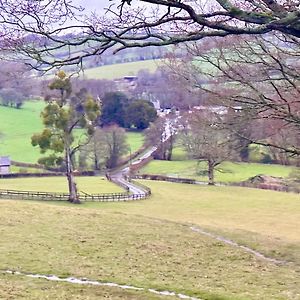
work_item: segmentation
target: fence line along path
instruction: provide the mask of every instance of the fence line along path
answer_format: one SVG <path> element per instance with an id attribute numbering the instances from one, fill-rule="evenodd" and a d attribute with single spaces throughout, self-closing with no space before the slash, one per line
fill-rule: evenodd
<path id="1" fill-rule="evenodd" d="M 129 182 L 127 179 L 129 178 L 127 170 L 122 169 L 111 174 L 107 174 L 107 179 L 124 188 L 126 192 L 120 193 L 109 193 L 89 194 L 85 192 L 80 192 L 78 195 L 80 201 L 87 202 L 93 201 L 94 202 L 122 201 L 128 201 L 145 199 L 150 196 L 151 190 L 147 187 L 133 181 Z M 41 191 L 28 191 L 14 190 L 0 189 L 0 199 L 26 200 L 61 201 L 68 201 L 69 197 L 68 193 L 47 192 Z M 46 174 L 43 174 L 43 176 L 52 176 L 51 172 Z M 40 177 L 40 174 L 36 174 L 37 177 Z M 29 175 L 34 176 L 34 173 Z M 3 179 L 7 176 L 2 176 Z"/>
<path id="2" fill-rule="evenodd" d="M 107 179 L 124 188 L 127 192 L 119 193 L 88 194 L 84 192 L 78 193 L 79 200 L 84 202 L 95 201 L 99 202 L 118 201 L 128 201 L 146 199 L 151 195 L 151 189 L 130 179 L 131 173 L 133 173 L 152 159 L 152 155 L 157 149 L 156 145 L 152 147 L 130 164 L 130 167 L 126 166 L 106 175 Z M 56 201 L 67 201 L 69 198 L 69 194 L 63 193 L 38 192 L 32 191 L 6 190 L 0 189 L 0 199 L 40 200 L 49 201 L 53 200 Z M 51 173 L 47 174 L 43 174 L 43 176 L 51 176 Z M 33 177 L 33 174 L 29 175 Z"/>
<path id="3" fill-rule="evenodd" d="M 28 191 L 12 190 L 8 190 L 0 189 L 0 199 L 22 200 L 51 201 L 68 201 L 70 195 L 66 193 L 52 193 L 44 192 Z M 124 201 L 139 200 L 147 198 L 151 193 L 142 193 L 144 194 L 138 193 L 136 194 L 128 192 L 122 193 L 111 193 L 95 194 L 79 193 L 79 200 L 85 202 L 97 202 L 120 201 Z"/>

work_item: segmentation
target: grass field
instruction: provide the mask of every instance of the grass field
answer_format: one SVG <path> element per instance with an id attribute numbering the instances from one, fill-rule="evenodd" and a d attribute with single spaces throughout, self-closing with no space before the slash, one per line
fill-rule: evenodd
<path id="1" fill-rule="evenodd" d="M 138 72 L 143 69 L 146 69 L 151 72 L 154 72 L 161 63 L 160 59 L 155 60 L 149 60 L 118 64 L 108 65 L 94 68 L 86 69 L 84 72 L 84 77 L 92 79 L 112 79 L 121 78 L 125 76 L 132 75 L 137 75 Z"/>
<path id="2" fill-rule="evenodd" d="M 0 201 L 1 238 L 0 251 L 0 269 L 11 269 L 44 274 L 55 274 L 61 276 L 73 276 L 161 290 L 169 290 L 204 299 L 300 299 L 300 233 L 300 204 L 298 195 L 267 191 L 227 187 L 207 187 L 155 182 L 144 182 L 152 188 L 153 195 L 149 200 L 126 203 L 92 203 L 75 206 L 68 204 L 59 205 L 29 202 Z M 1 298 L 6 299 L 16 294 L 19 298 L 45 299 L 48 294 L 53 299 L 72 299 L 68 293 L 73 293 L 76 299 L 161 299 L 148 294 L 84 286 L 79 287 L 58 283 L 51 283 L 40 280 L 0 275 Z M 241 249 L 230 246 L 189 230 L 191 225 L 198 226 L 236 240 L 274 257 L 290 260 L 290 264 L 276 265 L 257 258 Z M 170 296 L 164 299 L 175 299 Z"/>
<path id="3" fill-rule="evenodd" d="M 93 203 L 83 204 L 88 207 L 99 207 L 120 212 L 125 211 L 130 214 L 147 216 L 175 222 L 195 224 L 208 229 L 240 240 L 271 255 L 295 261 L 300 267 L 300 208 L 299 195 L 295 194 L 236 187 L 213 187 L 189 185 L 148 181 L 143 182 L 153 190 L 153 196 L 149 201 L 124 204 L 118 203 L 100 206 Z M 280 248 L 282 252 L 276 251 Z"/>
<path id="4" fill-rule="evenodd" d="M 0 116 L 1 120 L 0 131 L 0 155 L 9 155 L 13 160 L 30 163 L 36 163 L 38 159 L 42 156 L 40 153 L 38 148 L 31 145 L 31 137 L 34 133 L 41 132 L 43 127 L 41 122 L 40 113 L 44 106 L 44 101 L 27 101 L 21 109 L 17 109 L 0 106 Z M 130 132 L 128 134 L 127 141 L 132 149 L 132 152 L 136 151 L 143 143 L 143 135 L 140 133 Z"/>
<path id="5" fill-rule="evenodd" d="M 144 134 L 140 132 L 127 132 L 126 135 L 127 139 L 127 143 L 129 144 L 131 151 L 131 153 L 133 153 L 142 147 L 144 143 Z"/>
<path id="6" fill-rule="evenodd" d="M 20 178 L 4 179 L 0 179 L 0 189 L 17 190 L 34 191 L 55 192 L 59 192 L 64 193 L 68 191 L 67 181 L 66 177 L 42 177 L 40 178 Z M 121 192 L 125 191 L 118 186 L 108 181 L 102 177 L 76 177 L 75 179 L 78 187 L 78 191 L 82 191 L 88 193 L 92 193 L 96 194 L 103 193 L 108 193 Z"/>
<path id="7" fill-rule="evenodd" d="M 40 116 L 40 112 L 42 111 L 44 104 L 42 101 L 27 101 L 21 109 L 17 109 L 0 106 L 0 116 L 1 120 L 0 131 L 2 136 L 0 139 L 0 155 L 9 155 L 14 160 L 24 162 L 36 162 L 40 156 L 39 150 L 31 145 L 31 137 L 33 133 L 41 131 L 42 127 Z"/>
<path id="8" fill-rule="evenodd" d="M 13 275 L 3 274 L 0 273 L 0 299 L 9 299 L 18 300 L 22 299 L 39 300 L 43 299 L 68 300 L 90 300 L 94 299 L 119 300 L 143 300 L 145 299 L 150 300 L 165 299 L 165 297 L 153 295 L 145 292 L 141 292 L 125 290 L 121 290 L 117 288 L 109 287 L 101 287 L 85 286 L 83 287 L 61 282 L 57 283 L 41 280 L 33 280 L 30 278 L 17 277 Z"/>
<path id="9" fill-rule="evenodd" d="M 295 169 L 294 167 L 271 164 L 243 163 L 224 162 L 218 167 L 215 173 L 215 178 L 216 182 L 237 182 L 242 181 L 259 174 L 262 174 L 279 177 L 288 177 L 291 172 Z M 207 176 L 203 176 L 199 175 L 199 171 L 203 171 L 207 169 L 204 161 L 199 164 L 193 160 L 169 161 L 155 160 L 140 170 L 140 173 L 149 174 L 157 174 L 176 177 L 191 178 L 202 181 L 207 181 Z"/>

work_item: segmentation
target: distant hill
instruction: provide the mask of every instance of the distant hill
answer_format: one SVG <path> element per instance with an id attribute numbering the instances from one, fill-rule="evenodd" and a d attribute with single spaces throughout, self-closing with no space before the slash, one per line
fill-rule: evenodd
<path id="1" fill-rule="evenodd" d="M 162 59 L 157 59 L 155 60 L 149 60 L 133 62 L 125 63 L 121 63 L 109 65 L 102 66 L 94 68 L 89 68 L 84 71 L 83 76 L 89 79 L 112 79 L 121 78 L 125 76 L 132 75 L 137 75 L 138 72 L 143 69 L 147 69 L 150 72 L 155 72 L 158 66 L 162 65 Z"/>

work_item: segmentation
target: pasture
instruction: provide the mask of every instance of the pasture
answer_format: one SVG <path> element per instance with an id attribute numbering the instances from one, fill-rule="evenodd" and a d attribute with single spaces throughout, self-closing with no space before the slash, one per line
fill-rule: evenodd
<path id="1" fill-rule="evenodd" d="M 83 73 L 84 78 L 93 79 L 107 79 L 109 80 L 121 78 L 125 76 L 137 75 L 140 70 L 147 70 L 150 72 L 155 72 L 159 65 L 162 64 L 162 60 L 157 59 L 155 60 L 148 60 L 117 64 L 101 66 L 99 67 L 86 69 Z"/>
<path id="2" fill-rule="evenodd" d="M 40 117 L 40 113 L 44 106 L 44 101 L 27 101 L 21 109 L 17 109 L 0 106 L 0 115 L 1 121 L 0 130 L 1 134 L 0 141 L 0 155 L 9 155 L 14 160 L 24 162 L 33 163 L 37 162 L 37 160 L 41 155 L 38 149 L 33 147 L 31 144 L 31 137 L 33 133 L 40 132 L 43 127 Z"/>
<path id="3" fill-rule="evenodd" d="M 41 132 L 43 127 L 40 114 L 44 106 L 44 101 L 27 101 L 21 109 L 17 109 L 0 106 L 0 116 L 1 120 L 0 131 L 0 155 L 9 155 L 12 160 L 29 163 L 36 163 L 39 158 L 42 157 L 38 148 L 31 145 L 31 136 L 35 133 Z M 127 142 L 130 146 L 133 152 L 142 146 L 143 142 L 143 133 L 130 132 L 127 136 Z"/>
<path id="4" fill-rule="evenodd" d="M 1 238 L 0 253 L 0 268 L 43 274 L 53 274 L 64 277 L 71 276 L 129 285 L 146 289 L 167 290 L 202 299 L 300 299 L 300 233 L 300 204 L 299 195 L 234 187 L 210 187 L 146 181 L 142 182 L 152 188 L 153 196 L 149 199 L 144 201 L 121 203 L 86 203 L 79 206 L 74 206 L 68 203 L 39 203 L 27 201 L 0 201 Z M 0 297 L 5 299 L 16 295 L 20 298 L 40 299 L 49 296 L 56 299 L 103 299 L 177 299 L 173 297 L 151 294 L 146 291 L 124 291 L 116 288 L 106 288 L 85 285 L 79 286 L 63 283 L 48 282 L 44 280 L 1 274 L 0 279 L 1 292 Z M 261 252 L 267 256 L 288 261 L 290 263 L 279 265 L 266 261 L 240 249 L 191 230 L 192 225 L 236 241 Z"/>
<path id="5" fill-rule="evenodd" d="M 295 167 L 270 164 L 246 163 L 224 162 L 216 168 L 215 177 L 216 182 L 221 182 L 225 183 L 234 182 L 238 182 L 246 180 L 251 177 L 261 174 L 278 177 L 282 177 L 286 178 L 295 168 Z M 185 160 L 171 161 L 153 160 L 146 166 L 139 171 L 142 174 L 156 174 L 174 177 L 191 178 L 201 181 L 208 181 L 207 177 L 201 173 L 207 169 L 206 163 L 202 162 L 199 163 L 195 160 Z"/>
<path id="6" fill-rule="evenodd" d="M 144 143 L 144 134 L 141 132 L 127 132 L 126 135 L 126 140 L 130 148 L 131 153 L 133 153 L 137 151 L 137 150 L 141 148 Z"/>
<path id="7" fill-rule="evenodd" d="M 67 177 L 36 177 L 34 178 L 20 178 L 0 179 L 0 189 L 14 190 L 50 192 L 66 193 L 68 192 Z M 79 192 L 84 192 L 90 194 L 111 193 L 115 193 L 121 192 L 125 191 L 118 186 L 108 181 L 103 177 L 83 177 L 79 176 L 75 178 Z"/>

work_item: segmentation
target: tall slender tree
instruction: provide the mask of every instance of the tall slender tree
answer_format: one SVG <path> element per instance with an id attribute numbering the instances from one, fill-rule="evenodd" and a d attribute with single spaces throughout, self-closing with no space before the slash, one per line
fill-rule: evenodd
<path id="1" fill-rule="evenodd" d="M 52 153 L 49 157 L 41 159 L 40 162 L 46 164 L 59 165 L 64 164 L 68 183 L 69 195 L 69 201 L 73 203 L 80 203 L 78 196 L 76 184 L 74 178 L 74 169 L 72 161 L 76 152 L 84 145 L 88 142 L 94 131 L 94 124 L 100 113 L 100 104 L 88 94 L 86 90 L 82 89 L 71 97 L 72 93 L 72 88 L 69 77 L 62 71 L 57 73 L 55 80 L 50 83 L 49 88 L 58 92 L 58 97 L 46 97 L 47 104 L 41 115 L 45 127 L 41 133 L 32 135 L 32 146 L 40 146 L 41 154 L 49 151 Z M 75 137 L 74 132 L 76 128 L 81 128 L 81 138 Z"/>

